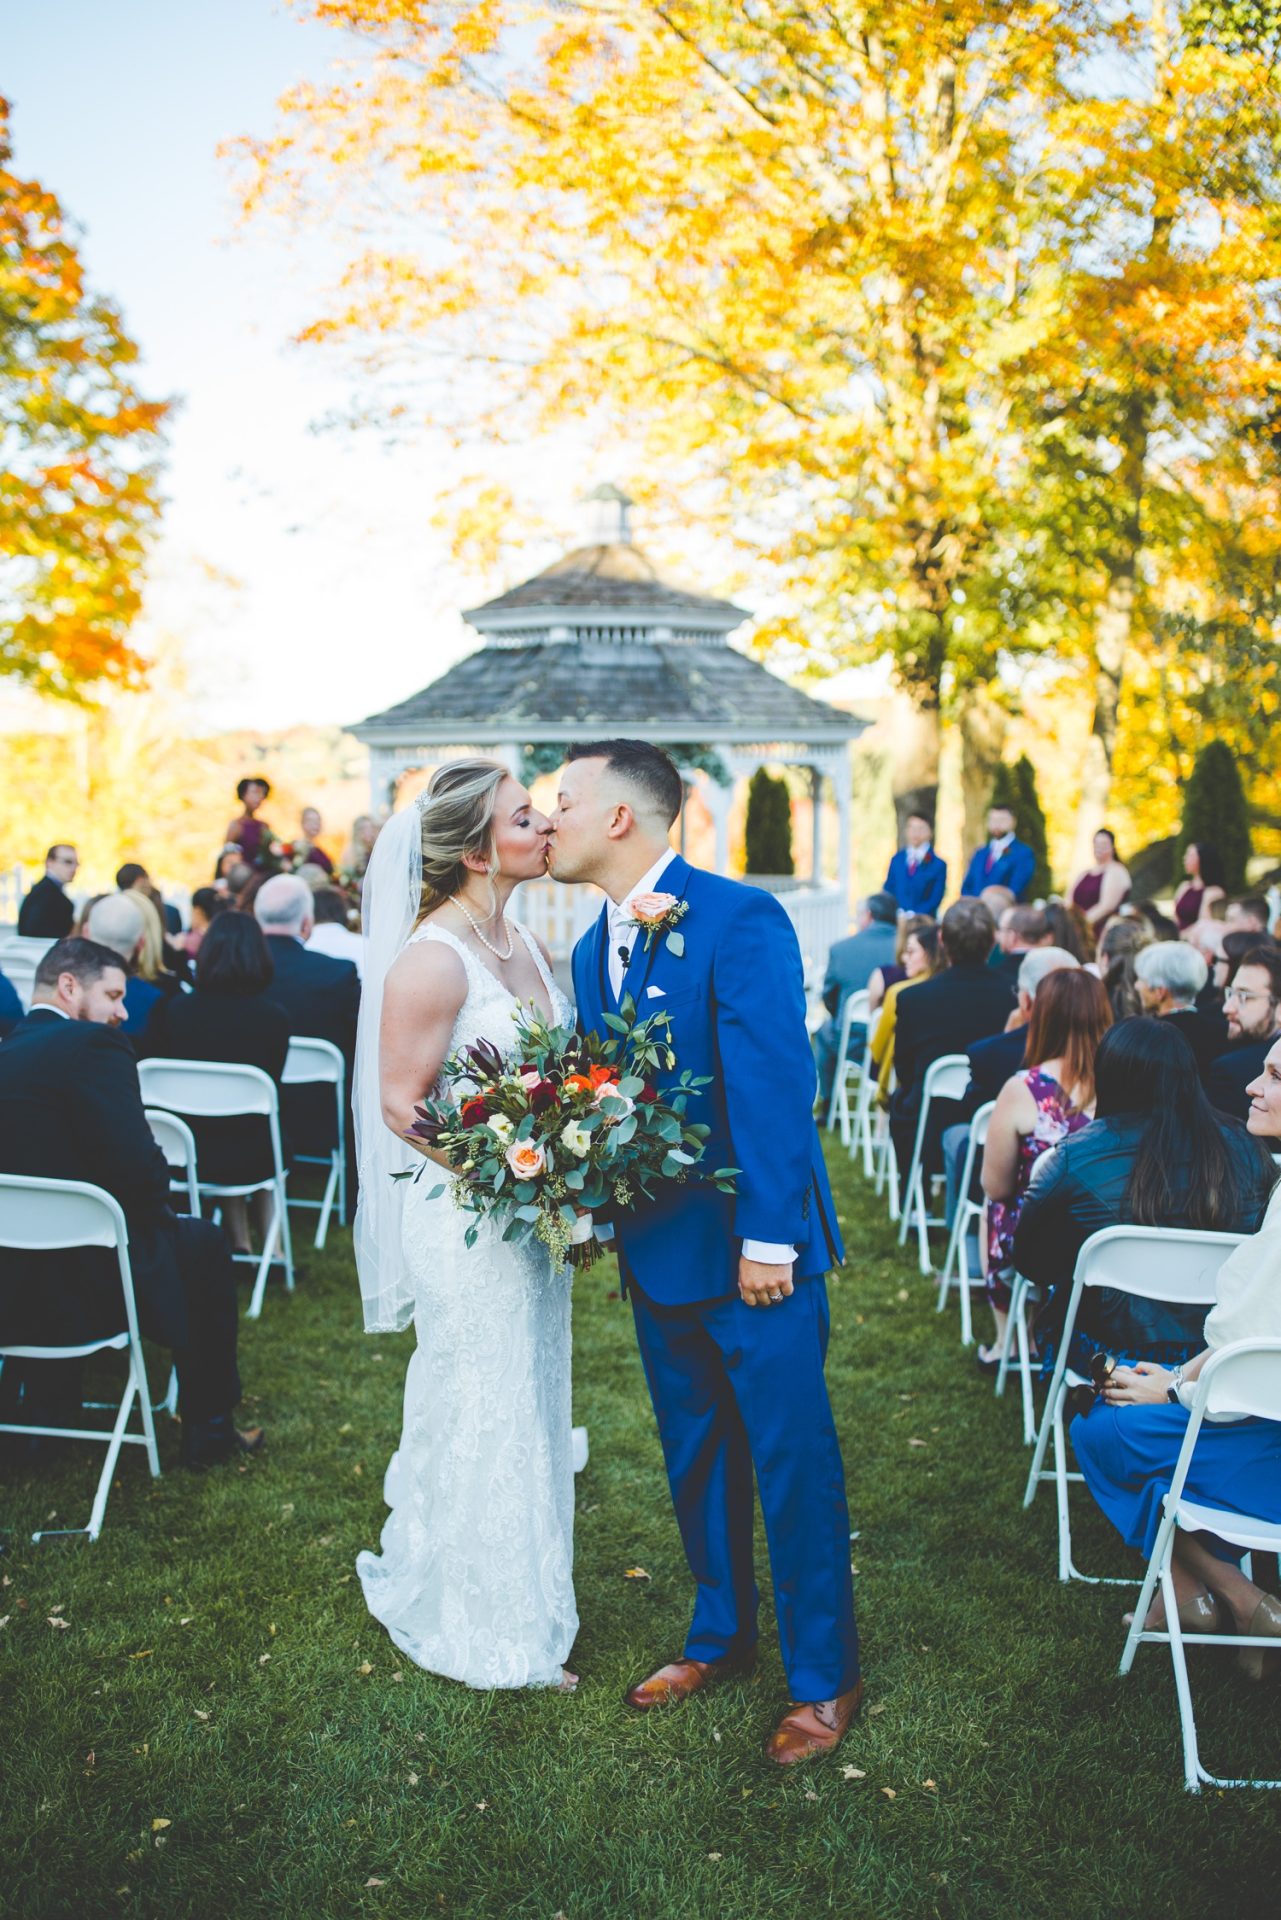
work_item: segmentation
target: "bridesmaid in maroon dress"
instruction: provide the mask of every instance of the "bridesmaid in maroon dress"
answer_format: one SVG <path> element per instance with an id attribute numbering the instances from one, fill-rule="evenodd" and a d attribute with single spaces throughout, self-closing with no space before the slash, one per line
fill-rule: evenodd
<path id="1" fill-rule="evenodd" d="M 1213 901 L 1224 897 L 1222 862 L 1217 849 L 1211 842 L 1190 842 L 1184 853 L 1184 879 L 1175 896 L 1172 912 L 1181 933 L 1198 922 Z"/>
<path id="2" fill-rule="evenodd" d="M 240 816 L 232 821 L 227 831 L 226 845 L 239 845 L 246 864 L 256 869 L 262 868 L 265 852 L 275 837 L 266 822 L 256 816 L 270 794 L 270 783 L 260 776 L 250 776 L 239 780 L 236 791 L 243 810 Z"/>
<path id="3" fill-rule="evenodd" d="M 1115 836 L 1111 829 L 1104 827 L 1096 832 L 1093 842 L 1094 862 L 1077 879 L 1071 891 L 1070 900 L 1085 916 L 1096 935 L 1131 893 L 1131 879 L 1117 852 Z"/>

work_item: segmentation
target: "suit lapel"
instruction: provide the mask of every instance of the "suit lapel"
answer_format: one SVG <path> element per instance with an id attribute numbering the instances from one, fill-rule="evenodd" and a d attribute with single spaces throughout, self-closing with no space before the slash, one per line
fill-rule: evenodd
<path id="1" fill-rule="evenodd" d="M 659 947 L 667 937 L 665 933 L 655 936 L 649 943 L 647 949 L 643 933 L 638 929 L 636 939 L 633 945 L 631 963 L 625 972 L 620 999 L 630 994 L 640 1012 L 642 999 Z M 681 855 L 676 855 L 663 872 L 657 891 L 673 894 L 678 900 L 684 898 L 693 870 Z"/>

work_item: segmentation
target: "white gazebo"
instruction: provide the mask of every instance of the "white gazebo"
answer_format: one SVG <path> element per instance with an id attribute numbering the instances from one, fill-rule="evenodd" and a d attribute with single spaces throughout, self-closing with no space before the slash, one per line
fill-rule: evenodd
<path id="1" fill-rule="evenodd" d="M 851 838 L 851 745 L 865 723 L 792 686 L 730 645 L 730 636 L 749 616 L 739 607 L 662 580 L 630 536 L 628 496 L 603 487 L 586 502 L 593 515 L 592 538 L 538 574 L 464 616 L 485 643 L 420 692 L 350 729 L 370 749 L 371 807 L 377 817 L 394 806 L 401 777 L 461 753 L 481 751 L 503 760 L 524 780 L 555 769 L 573 739 L 639 736 L 668 748 L 712 816 L 716 871 L 728 871 L 733 790 L 764 764 L 805 768 L 813 802 L 809 873 L 799 881 L 744 876 L 774 889 L 795 925 L 808 968 L 822 964 L 829 946 L 847 930 Z M 526 882 L 517 908 L 561 960 L 600 905 L 595 889 Z M 835 884 L 824 878 L 824 825 L 834 813 L 838 840 Z"/>

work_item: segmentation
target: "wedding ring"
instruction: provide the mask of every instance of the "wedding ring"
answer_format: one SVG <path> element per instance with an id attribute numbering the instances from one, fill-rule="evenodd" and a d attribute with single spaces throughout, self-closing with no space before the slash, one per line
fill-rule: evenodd
<path id="1" fill-rule="evenodd" d="M 780 1303 L 784 1297 L 782 1291 L 772 1291 L 769 1296 L 770 1301 L 774 1303 Z"/>

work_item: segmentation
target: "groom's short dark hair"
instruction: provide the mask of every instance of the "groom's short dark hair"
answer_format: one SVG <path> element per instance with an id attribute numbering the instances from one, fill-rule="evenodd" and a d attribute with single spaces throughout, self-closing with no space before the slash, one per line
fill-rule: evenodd
<path id="1" fill-rule="evenodd" d="M 683 801 L 683 785 L 680 773 L 671 756 L 660 747 L 641 740 L 618 738 L 570 745 L 566 755 L 567 762 L 596 757 L 644 793 L 661 812 L 669 828 L 679 815 Z"/>

